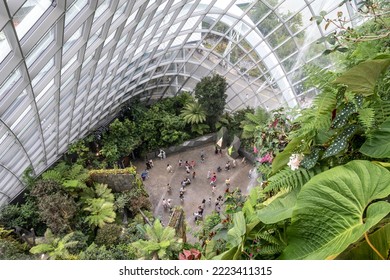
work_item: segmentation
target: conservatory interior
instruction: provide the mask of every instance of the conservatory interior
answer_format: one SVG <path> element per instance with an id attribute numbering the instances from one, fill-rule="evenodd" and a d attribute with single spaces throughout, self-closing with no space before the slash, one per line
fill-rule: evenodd
<path id="1" fill-rule="evenodd" d="M 0 260 L 326 260 L 390 260 L 390 3 L 384 0 L 154 0 L 137 1 L 116 0 L 0 0 Z"/>

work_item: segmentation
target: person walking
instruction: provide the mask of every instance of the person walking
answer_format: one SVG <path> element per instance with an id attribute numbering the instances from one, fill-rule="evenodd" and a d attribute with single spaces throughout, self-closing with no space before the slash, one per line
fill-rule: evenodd
<path id="1" fill-rule="evenodd" d="M 167 202 L 165 198 L 163 198 L 162 205 L 164 209 L 167 209 Z"/>
<path id="2" fill-rule="evenodd" d="M 207 175 L 207 179 L 210 179 L 211 177 L 211 172 L 212 171 L 208 170 Z"/>
<path id="3" fill-rule="evenodd" d="M 230 186 L 230 178 L 227 178 L 225 181 L 226 187 L 229 188 Z"/>
<path id="4" fill-rule="evenodd" d="M 167 164 L 167 169 L 168 173 L 172 173 L 173 172 L 172 167 L 170 164 Z"/>
<path id="5" fill-rule="evenodd" d="M 196 173 L 197 172 L 193 171 L 192 176 L 193 179 L 195 179 Z"/>
<path id="6" fill-rule="evenodd" d="M 179 199 L 182 201 L 180 202 L 184 202 L 184 190 L 182 187 L 179 192 Z"/>

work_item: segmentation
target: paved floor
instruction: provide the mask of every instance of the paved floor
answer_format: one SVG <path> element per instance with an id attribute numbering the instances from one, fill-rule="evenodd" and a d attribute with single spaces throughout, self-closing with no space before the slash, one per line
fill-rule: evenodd
<path id="1" fill-rule="evenodd" d="M 185 152 L 169 155 L 163 161 L 158 158 L 154 159 L 154 167 L 149 170 L 149 178 L 144 181 L 146 189 L 149 193 L 152 204 L 154 216 L 159 217 L 166 226 L 170 219 L 169 211 L 162 206 L 163 199 L 171 198 L 173 207 L 179 205 L 183 207 L 186 215 L 187 225 L 187 242 L 194 243 L 198 240 L 191 234 L 200 228 L 195 222 L 193 214 L 201 204 L 203 199 L 206 199 L 206 206 L 204 212 L 204 216 L 210 214 L 215 209 L 215 200 L 219 195 L 223 195 L 226 189 L 225 180 L 229 177 L 231 181 L 230 190 L 240 188 L 243 194 L 247 194 L 250 188 L 257 184 L 256 178 L 248 178 L 249 171 L 252 167 L 249 163 L 245 164 L 241 163 L 242 158 L 236 159 L 237 166 L 229 171 L 224 170 L 225 164 L 229 159 L 232 163 L 232 158 L 227 155 L 225 148 L 222 155 L 215 155 L 214 150 L 214 144 L 213 143 L 195 148 L 190 148 Z M 189 176 L 192 182 L 186 188 L 183 202 L 180 201 L 179 192 L 181 186 L 180 182 L 187 177 L 186 171 L 184 166 L 180 167 L 178 165 L 180 158 L 183 162 L 195 160 L 196 164 L 194 169 L 196 173 L 195 179 Z M 210 181 L 207 177 L 208 170 L 217 174 L 217 181 L 215 194 L 213 196 Z M 146 167 L 145 162 L 141 161 L 137 161 L 133 163 L 137 168 L 140 174 Z M 203 150 L 205 155 L 205 162 L 201 163 L 200 158 L 201 150 Z M 166 187 L 169 182 L 173 190 L 168 194 Z M 167 170 L 167 163 L 173 167 L 173 172 L 169 173 Z M 220 172 L 215 171 L 219 165 L 223 170 Z M 211 196 L 212 203 L 209 205 L 208 200 Z"/>

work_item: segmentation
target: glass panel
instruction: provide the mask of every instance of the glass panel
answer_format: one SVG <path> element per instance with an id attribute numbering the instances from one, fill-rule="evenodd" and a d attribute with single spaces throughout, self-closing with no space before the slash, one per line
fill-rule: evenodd
<path id="1" fill-rule="evenodd" d="M 115 13 L 113 18 L 113 22 L 115 22 L 117 18 L 123 14 L 126 8 L 128 2 L 125 2 Z"/>
<path id="2" fill-rule="evenodd" d="M 111 1 L 109 0 L 107 0 L 103 2 L 97 9 L 95 13 L 93 22 L 95 22 L 104 12 L 109 6 Z"/>
<path id="3" fill-rule="evenodd" d="M 50 6 L 53 1 L 45 0 L 28 0 L 19 10 L 13 17 L 13 22 L 19 39 L 23 38 L 23 37 L 39 19 Z"/>
<path id="4" fill-rule="evenodd" d="M 54 58 L 52 58 L 45 66 L 37 75 L 32 81 L 32 86 L 35 87 L 40 80 L 41 80 L 54 65 Z"/>
<path id="5" fill-rule="evenodd" d="M 77 57 L 77 52 L 63 67 L 61 70 L 61 74 L 65 73 L 67 69 L 69 69 L 70 66 L 76 61 Z"/>
<path id="6" fill-rule="evenodd" d="M 102 30 L 103 27 L 100 27 L 97 31 L 93 33 L 91 37 L 89 39 L 87 44 L 87 48 L 88 48 L 98 39 L 101 34 Z"/>
<path id="7" fill-rule="evenodd" d="M 27 55 L 26 62 L 28 68 L 32 65 L 35 60 L 41 55 L 54 40 L 54 30 L 52 29 L 43 37 L 35 48 Z"/>
<path id="8" fill-rule="evenodd" d="M 8 119 L 13 113 L 13 117 L 14 117 L 18 116 L 20 112 L 17 111 L 18 108 L 23 101 L 28 100 L 27 97 L 27 93 L 25 89 L 12 103 L 5 111 L 2 115 L 1 118 L 7 122 L 8 124 L 12 124 L 14 121 L 14 119 Z"/>
<path id="9" fill-rule="evenodd" d="M 11 74 L 0 87 L 0 102 L 5 95 L 15 84 L 21 77 L 21 73 L 20 73 L 19 69 L 15 69 Z"/>
<path id="10" fill-rule="evenodd" d="M 65 18 L 65 26 L 67 26 L 72 20 L 84 7 L 89 2 L 86 0 L 76 0 L 70 8 L 66 13 Z"/>
<path id="11" fill-rule="evenodd" d="M 6 56 L 10 53 L 11 49 L 4 32 L 2 31 L 0 31 L 0 64 L 3 61 Z"/>
<path id="12" fill-rule="evenodd" d="M 80 38 L 82 34 L 83 26 L 83 24 L 68 40 L 63 46 L 63 54 Z"/>
<path id="13" fill-rule="evenodd" d="M 51 87 L 54 85 L 54 79 L 50 81 L 47 85 L 36 97 L 37 98 L 35 98 L 37 102 L 43 97 L 50 88 Z"/>

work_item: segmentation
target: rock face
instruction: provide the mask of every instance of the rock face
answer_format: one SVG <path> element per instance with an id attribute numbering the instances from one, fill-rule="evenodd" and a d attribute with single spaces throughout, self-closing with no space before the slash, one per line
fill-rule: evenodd
<path id="1" fill-rule="evenodd" d="M 171 216 L 169 221 L 168 226 L 172 227 L 175 229 L 176 235 L 177 237 L 182 238 L 183 242 L 186 242 L 186 229 L 185 218 L 185 214 L 182 208 L 180 207 L 176 207 L 173 212 Z"/>
<path id="2" fill-rule="evenodd" d="M 123 169 L 101 170 L 90 170 L 90 177 L 93 181 L 98 183 L 107 184 L 109 188 L 111 188 L 113 192 L 121 192 L 134 189 L 137 185 L 137 180 L 135 170 L 131 168 L 127 168 Z"/>

